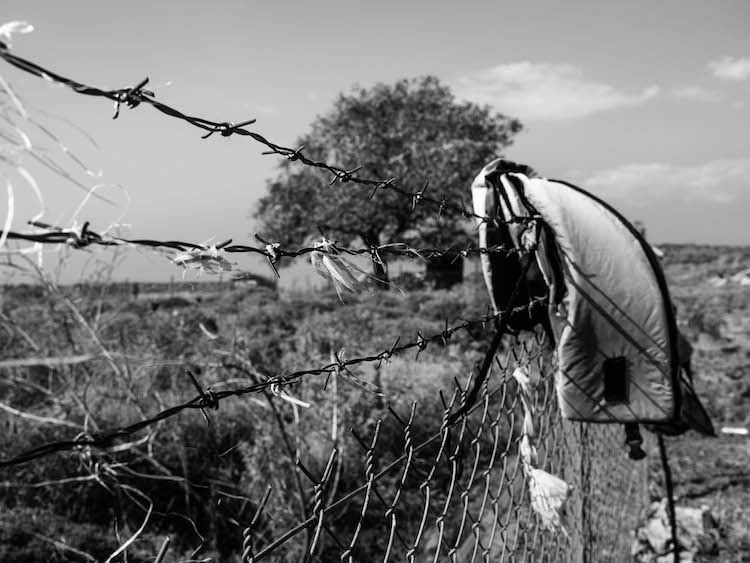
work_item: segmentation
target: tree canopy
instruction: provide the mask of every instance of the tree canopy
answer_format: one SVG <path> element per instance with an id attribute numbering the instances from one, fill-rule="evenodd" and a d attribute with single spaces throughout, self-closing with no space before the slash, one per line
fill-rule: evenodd
<path id="1" fill-rule="evenodd" d="M 298 141 L 307 156 L 348 169 L 362 166 L 357 175 L 379 179 L 396 178 L 397 185 L 416 193 L 429 181 L 426 195 L 459 204 L 469 199 L 469 185 L 476 174 L 490 160 L 500 155 L 522 128 L 519 121 L 473 103 L 457 101 L 449 88 L 433 76 L 419 78 L 401 80 L 393 84 L 378 84 L 370 88 L 354 87 L 351 92 L 340 94 L 329 112 L 316 118 L 308 131 Z M 412 200 L 391 190 L 378 190 L 370 200 L 372 189 L 350 183 L 331 183 L 331 173 L 289 161 L 282 161 L 277 177 L 269 181 L 267 194 L 261 199 L 255 214 L 261 221 L 263 234 L 285 244 L 300 244 L 321 227 L 341 244 L 404 242 L 415 248 L 443 248 L 469 245 L 473 226 L 456 212 L 443 210 L 438 219 L 438 207 L 421 204 L 412 209 Z M 375 272 L 383 280 L 385 272 Z"/>

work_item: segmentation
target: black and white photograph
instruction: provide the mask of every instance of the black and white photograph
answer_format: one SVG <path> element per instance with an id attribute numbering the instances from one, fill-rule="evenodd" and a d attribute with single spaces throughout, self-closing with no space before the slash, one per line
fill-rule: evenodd
<path id="1" fill-rule="evenodd" d="M 168 0 L 122 3 L 100 0 L 4 0 L 0 9 L 0 563 L 750 563 L 750 3 L 740 0 L 349 1 Z"/>

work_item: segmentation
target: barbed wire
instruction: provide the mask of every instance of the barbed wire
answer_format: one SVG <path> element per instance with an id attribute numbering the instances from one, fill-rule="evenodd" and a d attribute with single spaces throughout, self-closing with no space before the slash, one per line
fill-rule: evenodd
<path id="1" fill-rule="evenodd" d="M 165 409 L 156 415 L 133 424 L 109 431 L 82 434 L 72 440 L 51 442 L 26 451 L 8 459 L 0 460 L 0 468 L 18 465 L 62 451 L 71 451 L 81 447 L 106 448 L 112 446 L 115 440 L 128 436 L 189 409 L 203 410 L 209 408 L 217 411 L 221 400 L 269 390 L 279 398 L 298 405 L 303 403 L 286 392 L 284 388 L 292 385 L 304 377 L 335 373 L 351 383 L 368 391 L 373 391 L 373 386 L 352 374 L 349 368 L 360 364 L 373 363 L 380 365 L 395 356 L 408 350 L 417 349 L 417 358 L 431 343 L 440 342 L 445 346 L 455 333 L 480 326 L 485 327 L 489 323 L 532 308 L 535 304 L 547 302 L 545 298 L 532 298 L 527 304 L 493 314 L 489 313 L 477 319 L 467 320 L 449 327 L 447 320 L 445 330 L 425 337 L 418 331 L 417 338 L 407 343 L 399 345 L 400 336 L 391 347 L 373 355 L 347 359 L 340 353 L 336 355 L 336 361 L 318 368 L 301 370 L 286 374 L 278 375 L 242 388 L 217 391 L 204 390 L 192 373 L 188 373 L 199 394 L 187 402 Z"/>
<path id="2" fill-rule="evenodd" d="M 363 166 L 357 166 L 348 170 L 338 166 L 311 159 L 303 153 L 304 145 L 295 149 L 279 145 L 270 141 L 260 134 L 245 128 L 255 123 L 256 119 L 250 119 L 238 122 L 228 121 L 217 121 L 189 115 L 155 99 L 155 93 L 145 89 L 150 79 L 144 79 L 133 87 L 109 90 L 87 85 L 63 76 L 33 62 L 13 54 L 5 43 L 0 40 L 0 57 L 13 66 L 23 71 L 47 80 L 67 87 L 79 94 L 107 99 L 114 102 L 114 120 L 118 117 L 122 104 L 132 109 L 142 104 L 149 105 L 163 114 L 186 122 L 191 125 L 207 132 L 202 138 L 206 139 L 216 133 L 226 137 L 237 135 L 250 138 L 268 148 L 262 155 L 273 154 L 282 156 L 291 161 L 297 161 L 307 166 L 327 171 L 333 175 L 331 182 L 351 183 L 372 188 L 371 198 L 380 190 L 390 190 L 411 200 L 412 209 L 424 201 L 438 207 L 438 218 L 444 212 L 449 210 L 469 219 L 474 219 L 481 222 L 514 223 L 527 223 L 535 218 L 518 216 L 508 219 L 489 218 L 469 211 L 463 201 L 459 205 L 442 197 L 438 199 L 425 195 L 429 185 L 429 180 L 418 191 L 413 192 L 398 186 L 394 177 L 386 180 L 362 177 L 355 175 Z"/>
<path id="3" fill-rule="evenodd" d="M 39 232 L 27 233 L 0 230 L 0 237 L 4 236 L 9 240 L 16 240 L 44 244 L 64 244 L 76 249 L 83 249 L 93 245 L 106 247 L 128 245 L 175 250 L 181 252 L 193 253 L 182 260 L 174 259 L 178 263 L 185 262 L 191 258 L 197 260 L 202 252 L 208 253 L 204 258 L 218 258 L 218 252 L 255 254 L 265 257 L 277 277 L 280 277 L 276 266 L 281 258 L 295 258 L 316 252 L 354 256 L 369 255 L 373 262 L 384 264 L 383 255 L 417 258 L 425 261 L 446 256 L 453 256 L 455 260 L 481 254 L 521 254 L 526 251 L 507 245 L 495 245 L 487 247 L 475 247 L 471 245 L 460 248 L 453 246 L 445 249 L 433 248 L 416 249 L 403 242 L 389 243 L 380 245 L 372 244 L 368 247 L 347 248 L 325 238 L 323 233 L 323 244 L 286 250 L 277 242 L 270 242 L 258 235 L 254 236 L 264 247 L 234 244 L 231 238 L 217 244 L 195 243 L 176 240 L 133 239 L 105 234 L 101 234 L 91 229 L 88 221 L 77 227 L 64 228 L 33 220 L 31 225 L 41 229 Z"/>

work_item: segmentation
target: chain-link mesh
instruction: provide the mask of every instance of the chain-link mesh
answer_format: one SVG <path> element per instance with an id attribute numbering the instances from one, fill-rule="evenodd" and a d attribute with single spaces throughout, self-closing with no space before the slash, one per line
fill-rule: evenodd
<path id="1" fill-rule="evenodd" d="M 648 476 L 646 460 L 630 461 L 623 451 L 618 451 L 617 445 L 623 442 L 623 430 L 621 425 L 597 425 L 580 425 L 582 450 L 585 454 L 585 464 L 582 472 L 583 514 L 584 561 L 629 562 L 633 560 L 631 553 L 635 530 L 638 526 L 649 501 L 648 490 Z M 652 450 L 655 443 L 651 434 L 645 433 L 643 437 L 645 449 Z"/>
<path id="2" fill-rule="evenodd" d="M 338 453 L 334 448 L 321 475 L 314 475 L 300 462 L 299 466 L 314 488 L 307 519 L 286 529 L 278 528 L 273 518 L 273 500 L 245 532 L 246 544 L 255 548 L 244 552 L 244 561 L 422 561 L 493 562 L 518 561 L 569 562 L 584 561 L 611 562 L 628 561 L 636 521 L 647 500 L 646 463 L 628 460 L 623 444 L 622 428 L 618 425 L 586 425 L 561 419 L 553 384 L 553 356 L 542 333 L 507 340 L 475 406 L 452 426 L 447 425 L 450 413 L 459 407 L 466 390 L 458 383 L 450 396 L 442 395 L 444 410 L 439 427 L 427 428 L 420 424 L 420 406 L 415 403 L 409 413 L 386 412 L 367 435 L 353 431 L 362 449 L 358 458 L 361 474 L 359 485 L 345 489 L 331 486 L 338 468 Z M 565 480 L 573 489 L 562 511 L 563 530 L 547 527 L 530 505 L 528 481 L 519 454 L 523 412 L 513 371 L 518 368 L 526 369 L 538 383 L 533 390 L 532 414 L 537 428 L 538 467 Z"/>

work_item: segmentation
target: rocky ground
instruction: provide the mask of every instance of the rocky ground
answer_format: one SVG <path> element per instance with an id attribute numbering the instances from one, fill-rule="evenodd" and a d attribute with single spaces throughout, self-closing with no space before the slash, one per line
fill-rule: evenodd
<path id="1" fill-rule="evenodd" d="M 718 433 L 716 438 L 702 437 L 694 433 L 668 440 L 667 445 L 674 480 L 680 526 L 680 541 L 687 549 L 680 561 L 731 562 L 750 562 L 750 436 L 741 433 L 750 429 L 750 279 L 745 275 L 750 259 L 750 248 L 683 246 L 666 246 L 665 264 L 674 301 L 677 305 L 680 327 L 694 347 L 693 363 L 696 376 L 696 387 L 712 417 Z M 642 551 L 642 561 L 672 561 L 672 554 L 658 556 L 659 547 L 664 548 L 662 524 L 666 524 L 666 511 L 658 502 L 651 507 L 649 523 L 641 535 L 648 535 L 658 548 Z M 663 474 L 659 460 L 654 458 L 651 469 L 656 491 L 663 483 Z M 727 433 L 729 427 L 738 433 Z"/>

